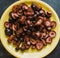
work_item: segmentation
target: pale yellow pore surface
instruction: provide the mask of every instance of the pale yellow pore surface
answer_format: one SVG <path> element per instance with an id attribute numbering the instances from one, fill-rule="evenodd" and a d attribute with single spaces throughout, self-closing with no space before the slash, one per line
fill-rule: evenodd
<path id="1" fill-rule="evenodd" d="M 25 0 L 20 0 L 22 1 L 18 1 L 14 3 L 6 9 L 1 18 L 0 27 L 0 31 L 1 41 L 3 45 L 8 52 L 14 56 L 18 58 L 40 58 L 44 57 L 53 51 L 57 44 L 59 40 L 59 31 L 60 33 L 59 28 L 60 30 L 59 23 L 59 19 L 56 13 L 55 12 L 49 5 L 42 1 L 34 0 L 27 0 L 29 1 Z M 35 50 L 32 50 L 30 49 L 23 52 L 20 51 L 16 52 L 15 48 L 12 44 L 8 44 L 7 39 L 9 38 L 7 37 L 6 36 L 4 30 L 4 22 L 7 21 L 8 21 L 9 16 L 9 12 L 11 12 L 13 5 L 17 5 L 22 3 L 25 3 L 30 6 L 32 3 L 35 3 L 42 7 L 45 11 L 49 11 L 53 13 L 52 14 L 51 20 L 53 20 L 57 22 L 57 25 L 55 29 L 54 29 L 56 32 L 56 37 L 54 38 L 53 39 L 52 43 L 47 45 L 48 46 L 43 47 L 43 49 L 39 51 Z"/>

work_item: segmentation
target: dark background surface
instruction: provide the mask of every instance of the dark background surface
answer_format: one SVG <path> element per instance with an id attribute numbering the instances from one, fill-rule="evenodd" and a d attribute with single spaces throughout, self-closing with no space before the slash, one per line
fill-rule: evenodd
<path id="1" fill-rule="evenodd" d="M 57 13 L 60 19 L 60 0 L 41 0 L 44 1 L 54 8 L 54 9 Z M 14 2 L 18 0 L 0 0 L 0 18 L 6 8 Z M 60 58 L 60 40 L 57 46 L 52 53 L 51 53 L 47 56 L 44 58 Z M 0 58 L 16 58 L 14 57 L 5 50 L 1 43 L 0 44 Z M 27 1 L 28 1 L 29 0 L 27 0 Z"/>

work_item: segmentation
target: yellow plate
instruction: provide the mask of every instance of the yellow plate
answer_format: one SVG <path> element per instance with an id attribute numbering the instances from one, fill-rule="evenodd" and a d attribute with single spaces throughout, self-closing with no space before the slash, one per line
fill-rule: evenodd
<path id="1" fill-rule="evenodd" d="M 53 51 L 57 44 L 59 40 L 59 31 L 60 33 L 59 28 L 60 28 L 59 25 L 59 19 L 56 13 L 52 8 L 53 7 L 51 7 L 46 3 L 42 1 L 34 0 L 27 0 L 29 1 L 25 0 L 20 0 L 22 1 L 18 1 L 14 3 L 7 8 L 3 14 L 1 18 L 0 27 L 0 31 L 1 41 L 3 45 L 8 52 L 14 56 L 18 58 L 40 58 L 44 57 Z M 54 29 L 56 32 L 57 33 L 55 38 L 53 40 L 51 44 L 49 46 L 49 44 L 42 49 L 43 50 L 38 51 L 29 49 L 29 50 L 24 52 L 24 53 L 20 51 L 16 52 L 15 49 L 15 48 L 12 44 L 8 44 L 7 39 L 6 35 L 5 37 L 4 26 L 4 22 L 7 21 L 8 21 L 9 15 L 9 13 L 12 9 L 13 5 L 21 4 L 22 3 L 26 3 L 28 5 L 32 5 L 30 4 L 35 3 L 42 7 L 44 10 L 52 12 L 52 15 L 51 20 L 53 20 L 57 22 L 57 25 L 55 29 Z"/>

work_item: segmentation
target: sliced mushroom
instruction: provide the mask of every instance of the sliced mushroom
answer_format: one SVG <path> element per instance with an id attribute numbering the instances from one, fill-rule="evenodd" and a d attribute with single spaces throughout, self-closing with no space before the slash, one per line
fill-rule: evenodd
<path id="1" fill-rule="evenodd" d="M 24 42 L 30 42 L 30 38 L 27 36 L 24 37 Z"/>
<path id="2" fill-rule="evenodd" d="M 49 32 L 49 36 L 53 38 L 56 36 L 56 32 L 52 30 L 52 31 Z"/>
<path id="3" fill-rule="evenodd" d="M 25 31 L 29 30 L 28 29 L 28 26 L 24 26 L 23 29 Z"/>
<path id="4" fill-rule="evenodd" d="M 45 39 L 46 33 L 45 32 L 41 34 L 41 39 Z"/>
<path id="5" fill-rule="evenodd" d="M 41 34 L 39 31 L 35 33 L 35 34 L 38 39 L 41 35 Z"/>
<path id="6" fill-rule="evenodd" d="M 32 39 L 30 39 L 31 44 L 34 45 L 36 44 L 36 40 Z"/>
<path id="7" fill-rule="evenodd" d="M 26 25 L 33 26 L 33 23 L 29 20 L 28 19 L 26 23 L 28 24 Z"/>
<path id="8" fill-rule="evenodd" d="M 19 23 L 14 23 L 16 24 L 12 24 L 11 30 L 12 28 L 14 32 L 15 31 L 19 29 Z"/>
<path id="9" fill-rule="evenodd" d="M 23 11 L 27 11 L 28 10 L 28 6 L 25 4 L 23 2 L 21 6 Z"/>
<path id="10" fill-rule="evenodd" d="M 56 27 L 57 23 L 55 21 L 51 21 L 51 27 L 54 28 Z"/>
<path id="11" fill-rule="evenodd" d="M 20 37 L 22 32 L 23 32 L 23 29 L 21 28 L 19 29 L 18 29 L 15 33 L 17 37 Z"/>
<path id="12" fill-rule="evenodd" d="M 44 17 L 40 16 L 38 16 L 38 19 L 42 19 L 43 21 Z"/>
<path id="13" fill-rule="evenodd" d="M 43 9 L 39 11 L 40 15 L 44 17 L 45 15 L 45 11 Z"/>
<path id="14" fill-rule="evenodd" d="M 39 27 L 42 23 L 43 21 L 44 20 L 40 19 L 36 22 L 35 26 L 36 24 L 38 26 L 39 24 Z"/>
<path id="15" fill-rule="evenodd" d="M 43 47 L 43 43 L 42 42 L 38 42 L 37 44 L 36 42 L 36 48 L 37 50 L 41 50 Z"/>
<path id="16" fill-rule="evenodd" d="M 4 25 L 6 28 L 10 28 L 11 27 L 11 23 L 7 22 L 5 22 Z"/>
<path id="17" fill-rule="evenodd" d="M 19 9 L 18 10 L 19 6 L 20 5 L 14 5 L 12 9 L 14 11 L 12 12 L 17 12 Z"/>
<path id="18" fill-rule="evenodd" d="M 44 28 L 41 30 L 45 33 L 47 33 L 47 30 Z"/>
<path id="19" fill-rule="evenodd" d="M 52 14 L 50 13 L 52 12 L 47 12 L 46 17 L 49 18 L 50 18 Z"/>
<path id="20" fill-rule="evenodd" d="M 11 12 L 10 14 L 13 19 L 17 19 L 19 17 L 17 13 Z"/>
<path id="21" fill-rule="evenodd" d="M 47 27 L 47 30 L 50 31 L 51 31 L 52 28 L 51 27 Z"/>
<path id="22" fill-rule="evenodd" d="M 52 44 L 52 39 L 53 38 L 49 37 L 46 39 L 46 43 L 50 44 L 51 42 Z"/>
<path id="23" fill-rule="evenodd" d="M 35 15 L 34 14 L 34 10 L 33 12 L 32 8 L 29 7 L 27 12 L 26 10 L 24 13 L 24 15 L 29 16 Z"/>
<path id="24" fill-rule="evenodd" d="M 50 20 L 46 20 L 44 23 L 46 27 L 50 27 L 51 25 L 51 24 Z"/>
<path id="25" fill-rule="evenodd" d="M 38 11 L 42 9 L 41 7 L 36 4 L 32 4 L 31 7 L 34 11 Z"/>
<path id="26" fill-rule="evenodd" d="M 8 42 L 11 43 L 14 37 L 14 35 L 12 35 L 8 38 Z"/>
<path id="27" fill-rule="evenodd" d="M 24 24 L 26 19 L 26 16 L 22 16 L 19 20 L 21 24 Z"/>
<path id="28" fill-rule="evenodd" d="M 43 39 L 40 40 L 43 42 L 44 46 L 45 45 L 47 44 L 45 40 Z"/>

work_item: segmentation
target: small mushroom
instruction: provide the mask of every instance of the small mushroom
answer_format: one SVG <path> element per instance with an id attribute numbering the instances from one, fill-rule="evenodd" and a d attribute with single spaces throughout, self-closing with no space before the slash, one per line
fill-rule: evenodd
<path id="1" fill-rule="evenodd" d="M 26 25 L 33 26 L 33 23 L 29 20 L 28 19 L 26 23 L 28 24 Z"/>
<path id="2" fill-rule="evenodd" d="M 43 21 L 44 20 L 40 19 L 34 24 L 38 26 L 39 24 L 39 27 L 42 23 Z"/>
<path id="3" fill-rule="evenodd" d="M 43 21 L 44 17 L 40 16 L 36 17 L 39 19 L 42 19 Z"/>
<path id="4" fill-rule="evenodd" d="M 32 8 L 29 7 L 27 12 L 26 10 L 24 13 L 24 15 L 29 16 L 35 15 L 34 14 L 34 10 L 33 12 Z"/>
<path id="5" fill-rule="evenodd" d="M 44 17 L 45 15 L 45 11 L 43 9 L 39 11 L 40 15 Z"/>
<path id="6" fill-rule="evenodd" d="M 22 16 L 19 20 L 21 24 L 24 24 L 26 19 L 26 16 Z"/>
<path id="7" fill-rule="evenodd" d="M 35 35 L 38 39 L 41 35 L 41 34 L 39 31 L 35 33 Z"/>
<path id="8" fill-rule="evenodd" d="M 44 39 L 46 35 L 45 31 L 44 33 L 41 34 L 41 39 Z"/>
<path id="9" fill-rule="evenodd" d="M 50 31 L 51 31 L 52 28 L 51 27 L 47 27 L 47 30 Z"/>
<path id="10" fill-rule="evenodd" d="M 46 27 L 50 27 L 51 25 L 51 24 L 50 20 L 46 20 L 44 23 Z"/>
<path id="11" fill-rule="evenodd" d="M 29 40 L 27 43 L 27 45 L 29 45 L 30 47 L 31 44 Z"/>
<path id="12" fill-rule="evenodd" d="M 43 43 L 42 42 L 38 42 L 37 44 L 36 42 L 36 48 L 37 50 L 41 50 L 43 47 Z"/>
<path id="13" fill-rule="evenodd" d="M 52 39 L 53 38 L 49 37 L 46 39 L 46 43 L 50 44 L 51 42 L 52 44 Z"/>
<path id="14" fill-rule="evenodd" d="M 19 9 L 18 10 L 19 6 L 20 5 L 14 5 L 12 9 L 14 11 L 12 12 L 17 12 Z"/>
<path id="15" fill-rule="evenodd" d="M 36 4 L 32 4 L 31 7 L 34 11 L 38 11 L 42 9 L 41 7 Z"/>
<path id="16" fill-rule="evenodd" d="M 47 31 L 44 27 L 42 30 L 42 32 L 47 33 Z"/>
<path id="17" fill-rule="evenodd" d="M 13 19 L 17 19 L 19 17 L 17 13 L 11 12 L 10 14 Z"/>
<path id="18" fill-rule="evenodd" d="M 14 30 L 12 31 L 15 31 L 19 29 L 19 24 L 17 22 L 16 24 L 12 24 L 12 27 L 10 27 Z"/>
<path id="19" fill-rule="evenodd" d="M 40 40 L 42 41 L 44 45 L 46 45 L 46 41 L 43 39 Z"/>
<path id="20" fill-rule="evenodd" d="M 8 22 L 5 22 L 4 25 L 6 28 L 10 28 L 11 26 L 12 25 Z"/>
<path id="21" fill-rule="evenodd" d="M 27 11 L 28 10 L 28 6 L 26 4 L 22 3 L 21 6 L 23 11 Z"/>
<path id="22" fill-rule="evenodd" d="M 37 11 L 35 11 L 35 14 L 38 16 L 40 13 Z"/>
<path id="23" fill-rule="evenodd" d="M 21 28 L 19 29 L 18 29 L 15 33 L 17 37 L 20 37 L 22 32 L 23 32 L 23 29 Z"/>
<path id="24" fill-rule="evenodd" d="M 24 37 L 24 42 L 30 42 L 30 38 L 27 36 Z"/>
<path id="25" fill-rule="evenodd" d="M 13 30 L 9 28 L 6 28 L 5 30 L 5 34 L 8 36 L 12 35 L 13 34 Z"/>
<path id="26" fill-rule="evenodd" d="M 31 38 L 30 41 L 32 45 L 35 45 L 36 44 L 36 40 L 35 40 Z"/>
<path id="27" fill-rule="evenodd" d="M 50 13 L 52 12 L 47 12 L 46 17 L 49 18 L 50 18 L 52 14 Z"/>
<path id="28" fill-rule="evenodd" d="M 55 21 L 51 21 L 51 27 L 54 28 L 56 27 L 57 23 Z"/>
<path id="29" fill-rule="evenodd" d="M 8 42 L 11 43 L 14 37 L 14 35 L 12 35 L 8 38 Z"/>
<path id="30" fill-rule="evenodd" d="M 27 31 L 28 27 L 29 26 L 23 26 L 23 31 Z"/>
<path id="31" fill-rule="evenodd" d="M 52 31 L 49 32 L 49 36 L 53 38 L 56 36 L 56 32 L 52 30 Z"/>

